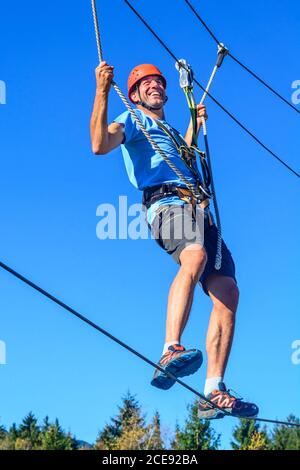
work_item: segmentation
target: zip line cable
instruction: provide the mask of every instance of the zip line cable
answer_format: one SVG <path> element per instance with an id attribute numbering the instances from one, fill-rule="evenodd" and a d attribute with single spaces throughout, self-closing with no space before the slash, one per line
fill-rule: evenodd
<path id="1" fill-rule="evenodd" d="M 215 408 L 221 410 L 224 414 L 234 418 L 237 418 L 219 407 L 209 400 L 203 395 L 170 373 L 166 371 L 158 365 L 122 341 L 117 338 L 101 327 L 84 316 L 80 313 L 45 290 L 7 265 L 0 261 L 0 267 L 47 298 L 61 307 L 76 317 L 118 344 L 156 369 L 157 369 L 164 373 L 169 377 L 176 381 L 177 383 L 193 393 L 211 406 L 211 408 Z M 244 418 L 253 421 L 257 421 L 290 426 L 300 428 L 300 424 L 292 422 L 288 422 L 261 418 Z"/>
<path id="2" fill-rule="evenodd" d="M 293 105 L 270 85 L 264 80 L 260 77 L 247 66 L 240 61 L 239 59 L 229 52 L 228 54 L 231 58 L 234 61 L 245 70 L 258 81 L 263 85 L 276 96 L 291 108 L 295 111 L 300 114 L 300 110 Z M 216 36 L 208 26 L 206 23 L 189 0 L 184 0 L 185 2 L 194 14 L 204 27 L 215 42 L 220 46 L 221 43 Z"/>
<path id="3" fill-rule="evenodd" d="M 300 178 L 300 174 L 296 171 L 267 146 L 257 137 L 240 121 L 214 97 L 211 93 L 207 92 L 207 94 L 217 106 L 221 108 L 229 117 L 251 137 L 263 148 L 297 177 Z M 178 58 L 174 54 L 170 49 L 155 32 L 141 15 L 137 11 L 131 4 L 128 0 L 123 0 L 127 5 L 133 12 L 141 21 L 152 34 L 160 43 L 173 59 L 177 62 L 179 62 Z M 205 93 L 205 88 L 200 84 L 198 80 L 194 77 L 194 81 L 199 87 Z"/>

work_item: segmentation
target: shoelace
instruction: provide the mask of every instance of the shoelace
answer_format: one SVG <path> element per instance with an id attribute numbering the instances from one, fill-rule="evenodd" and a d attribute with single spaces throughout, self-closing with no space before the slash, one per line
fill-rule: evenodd
<path id="1" fill-rule="evenodd" d="M 227 392 L 230 395 L 237 399 L 242 401 L 243 399 L 244 398 L 237 393 L 237 392 L 232 389 L 228 389 Z M 231 393 L 232 391 L 233 393 L 233 394 Z"/>

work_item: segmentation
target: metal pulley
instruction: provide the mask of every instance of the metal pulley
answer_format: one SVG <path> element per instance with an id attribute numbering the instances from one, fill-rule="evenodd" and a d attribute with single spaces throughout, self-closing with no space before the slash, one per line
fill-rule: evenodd
<path id="1" fill-rule="evenodd" d="M 193 83 L 194 75 L 191 67 L 187 62 L 185 59 L 180 59 L 180 60 L 176 62 L 175 66 L 179 73 L 179 79 L 180 87 L 184 89 L 185 88 L 193 89 Z"/>
<path id="2" fill-rule="evenodd" d="M 217 55 L 218 53 L 216 65 L 219 68 L 222 64 L 224 59 L 229 53 L 229 49 L 225 47 L 226 46 L 222 43 L 220 43 L 218 44 L 218 48 Z"/>

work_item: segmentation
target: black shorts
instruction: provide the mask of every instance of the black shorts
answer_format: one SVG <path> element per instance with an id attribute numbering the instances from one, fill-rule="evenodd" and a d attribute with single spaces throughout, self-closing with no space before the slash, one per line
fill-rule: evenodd
<path id="1" fill-rule="evenodd" d="M 235 265 L 231 253 L 222 239 L 222 261 L 220 270 L 215 269 L 215 262 L 217 247 L 218 230 L 214 224 L 210 225 L 207 213 L 202 211 L 200 215 L 195 217 L 195 213 L 192 209 L 191 203 L 182 205 L 164 205 L 160 206 L 154 219 L 150 227 L 152 236 L 163 250 L 172 256 L 175 261 L 180 265 L 180 255 L 184 248 L 195 243 L 205 248 L 207 256 L 207 263 L 199 281 L 204 291 L 208 295 L 206 281 L 209 275 L 214 274 L 231 277 L 236 283 L 235 270 Z"/>

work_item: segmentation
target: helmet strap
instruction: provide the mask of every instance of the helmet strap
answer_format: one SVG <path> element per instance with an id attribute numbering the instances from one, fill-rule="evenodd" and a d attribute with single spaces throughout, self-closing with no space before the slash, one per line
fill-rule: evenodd
<path id="1" fill-rule="evenodd" d="M 151 106 L 146 103 L 143 101 L 141 99 L 139 89 L 137 84 L 136 90 L 138 94 L 139 100 L 137 103 L 137 105 L 139 105 L 143 107 L 148 110 L 153 111 L 157 111 L 161 109 L 168 100 L 168 98 L 166 95 L 163 104 L 155 107 L 156 106 Z"/>

